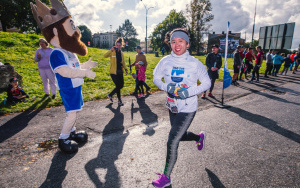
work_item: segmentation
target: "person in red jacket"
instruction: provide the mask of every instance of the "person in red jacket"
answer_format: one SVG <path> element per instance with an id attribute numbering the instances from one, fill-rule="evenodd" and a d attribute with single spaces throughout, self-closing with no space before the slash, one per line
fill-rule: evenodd
<path id="1" fill-rule="evenodd" d="M 256 73 L 256 82 L 259 82 L 259 70 L 263 61 L 263 52 L 261 48 L 261 46 L 257 46 L 256 49 L 258 53 L 255 57 L 255 65 L 253 69 L 252 76 L 252 78 L 250 82 L 252 83 L 254 79 Z"/>
<path id="2" fill-rule="evenodd" d="M 247 73 L 250 73 L 252 68 L 253 68 L 253 63 L 252 65 L 253 58 L 255 58 L 254 54 L 253 53 L 253 49 L 254 48 L 250 47 L 249 46 L 248 51 L 245 55 L 245 69 L 244 74 L 245 72 L 245 77 L 247 80 Z"/>

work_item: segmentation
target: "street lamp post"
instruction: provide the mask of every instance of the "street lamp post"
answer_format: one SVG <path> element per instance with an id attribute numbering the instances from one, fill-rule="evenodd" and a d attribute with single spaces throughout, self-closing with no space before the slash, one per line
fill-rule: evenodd
<path id="1" fill-rule="evenodd" d="M 251 45 L 253 45 L 254 32 L 255 28 L 255 22 L 256 14 L 257 0 L 256 1 L 255 7 L 254 20 L 253 27 L 252 36 Z"/>
<path id="2" fill-rule="evenodd" d="M 146 31 L 145 44 L 145 51 L 147 54 L 147 18 L 148 10 L 152 8 L 155 8 L 153 7 L 149 7 L 149 8 L 142 2 L 146 10 Z"/>

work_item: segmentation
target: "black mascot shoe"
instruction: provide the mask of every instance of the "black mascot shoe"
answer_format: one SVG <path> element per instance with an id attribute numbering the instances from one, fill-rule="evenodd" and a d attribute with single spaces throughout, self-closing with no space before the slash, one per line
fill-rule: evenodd
<path id="1" fill-rule="evenodd" d="M 58 143 L 60 150 L 64 152 L 69 154 L 76 153 L 78 151 L 78 147 L 77 143 L 75 143 L 68 139 L 58 139 Z"/>
<path id="2" fill-rule="evenodd" d="M 70 133 L 69 139 L 72 140 L 73 140 L 79 144 L 83 144 L 87 142 L 88 138 L 88 134 L 84 131 L 80 131 L 76 133 L 74 132 L 76 131 L 74 131 Z"/>

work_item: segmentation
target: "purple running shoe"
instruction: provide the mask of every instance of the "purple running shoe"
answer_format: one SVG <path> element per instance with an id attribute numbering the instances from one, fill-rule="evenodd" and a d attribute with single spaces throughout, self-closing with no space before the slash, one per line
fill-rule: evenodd
<path id="1" fill-rule="evenodd" d="M 197 147 L 200 152 L 203 148 L 204 150 L 204 143 L 206 135 L 205 132 L 201 131 L 203 132 L 200 132 L 199 137 L 200 135 L 200 140 L 195 143 L 197 143 Z"/>
<path id="2" fill-rule="evenodd" d="M 159 178 L 156 180 L 152 181 L 153 186 L 155 186 L 157 188 L 163 188 L 168 186 L 171 185 L 171 180 L 170 176 L 168 179 L 167 176 L 164 174 L 157 173 L 158 176 L 159 174 Z"/>

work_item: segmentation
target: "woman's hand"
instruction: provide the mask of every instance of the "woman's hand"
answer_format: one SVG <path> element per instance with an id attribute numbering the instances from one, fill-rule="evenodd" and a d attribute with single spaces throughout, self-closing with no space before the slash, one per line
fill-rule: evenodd
<path id="1" fill-rule="evenodd" d="M 40 52 L 38 52 L 37 57 L 39 59 L 43 58 L 42 57 Z"/>
<path id="2" fill-rule="evenodd" d="M 114 45 L 111 49 L 111 51 L 115 51 L 115 47 L 116 48 Z"/>

